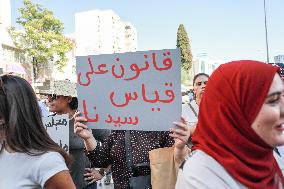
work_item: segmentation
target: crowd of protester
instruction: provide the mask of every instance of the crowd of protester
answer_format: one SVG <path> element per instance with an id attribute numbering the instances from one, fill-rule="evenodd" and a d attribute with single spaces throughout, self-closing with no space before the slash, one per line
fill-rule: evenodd
<path id="1" fill-rule="evenodd" d="M 28 82 L 19 77 L 11 75 L 0 76 L 0 188 L 15 189 L 21 188 L 84 189 L 96 189 L 96 182 L 104 177 L 108 172 L 112 172 L 115 189 L 138 189 L 155 188 L 151 182 L 151 170 L 149 154 L 152 150 L 173 147 L 171 154 L 177 166 L 171 170 L 177 176 L 175 188 L 179 189 L 226 188 L 238 189 L 249 188 L 284 188 L 284 181 L 283 177 L 284 163 L 278 148 L 284 145 L 284 99 L 283 70 L 276 65 L 272 65 L 261 62 L 245 60 L 226 63 L 217 68 L 210 77 L 204 73 L 200 73 L 194 76 L 193 83 L 193 100 L 182 105 L 181 119 L 168 126 L 170 131 L 100 130 L 90 130 L 86 124 L 87 120 L 78 110 L 78 102 L 76 88 L 76 84 L 66 80 L 53 82 L 49 90 L 40 92 L 46 97 L 45 103 L 37 96 Z M 69 153 L 65 152 L 49 137 L 43 125 L 42 117 L 69 114 Z"/>

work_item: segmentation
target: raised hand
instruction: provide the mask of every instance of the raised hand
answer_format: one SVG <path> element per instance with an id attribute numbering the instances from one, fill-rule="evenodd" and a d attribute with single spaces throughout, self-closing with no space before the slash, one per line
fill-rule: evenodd
<path id="1" fill-rule="evenodd" d="M 174 122 L 175 127 L 174 127 L 170 129 L 171 133 L 170 136 L 174 138 L 175 142 L 175 148 L 182 150 L 185 146 L 187 144 L 188 140 L 191 135 L 193 131 L 187 126 L 187 122 L 186 121 L 182 116 L 180 122 Z"/>
<path id="2" fill-rule="evenodd" d="M 87 140 L 91 138 L 93 136 L 92 133 L 90 129 L 89 130 L 86 124 L 85 124 L 87 120 L 85 117 L 82 117 L 80 112 L 76 112 L 74 115 L 75 122 L 74 125 L 74 133 L 75 133 L 80 137 L 85 140 Z"/>

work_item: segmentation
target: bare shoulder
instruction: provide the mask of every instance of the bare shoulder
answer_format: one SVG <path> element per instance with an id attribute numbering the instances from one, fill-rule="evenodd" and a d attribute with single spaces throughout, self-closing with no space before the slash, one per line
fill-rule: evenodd
<path id="1" fill-rule="evenodd" d="M 45 184 L 44 188 L 49 189 L 67 189 L 65 188 L 72 189 L 76 189 L 75 185 L 74 184 L 72 179 L 68 170 L 64 170 L 64 171 L 59 172 L 48 179 Z"/>

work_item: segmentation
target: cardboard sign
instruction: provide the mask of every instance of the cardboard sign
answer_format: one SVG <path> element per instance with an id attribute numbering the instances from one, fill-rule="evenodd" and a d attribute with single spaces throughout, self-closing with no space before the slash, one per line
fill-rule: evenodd
<path id="1" fill-rule="evenodd" d="M 58 115 L 46 117 L 42 117 L 43 123 L 44 126 L 52 140 L 55 142 L 62 148 L 66 151 L 68 152 L 69 150 L 69 119 L 67 114 L 63 115 Z"/>
<path id="2" fill-rule="evenodd" d="M 167 131 L 172 126 L 172 122 L 180 120 L 181 110 L 181 70 L 180 53 L 179 49 L 172 49 L 170 50 L 144 51 L 128 53 L 86 56 L 76 57 L 77 67 L 77 88 L 79 108 L 81 112 L 87 119 L 89 128 L 119 130 Z"/>

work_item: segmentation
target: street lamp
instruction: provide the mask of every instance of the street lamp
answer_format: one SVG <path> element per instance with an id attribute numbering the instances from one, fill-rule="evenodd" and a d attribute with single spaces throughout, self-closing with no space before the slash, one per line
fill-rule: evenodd
<path id="1" fill-rule="evenodd" d="M 266 42 L 266 49 L 267 63 L 269 63 L 269 57 L 268 42 L 267 27 L 266 11 L 266 0 L 264 0 L 264 14 L 265 24 L 265 28 Z"/>

